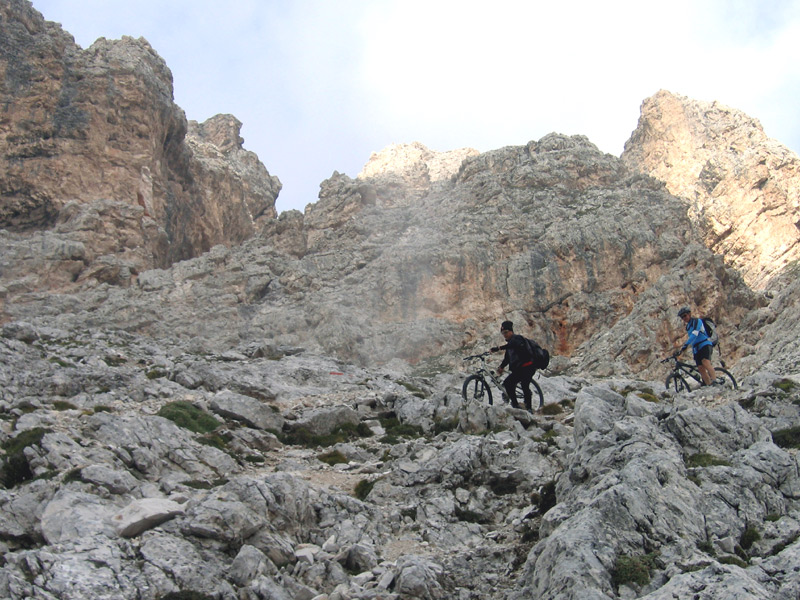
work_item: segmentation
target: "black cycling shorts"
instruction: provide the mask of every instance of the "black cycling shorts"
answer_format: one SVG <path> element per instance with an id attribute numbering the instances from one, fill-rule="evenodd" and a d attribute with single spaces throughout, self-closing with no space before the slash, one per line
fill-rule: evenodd
<path id="1" fill-rule="evenodd" d="M 708 345 L 699 349 L 694 355 L 696 365 L 701 366 L 703 359 L 711 360 L 713 346 Z"/>

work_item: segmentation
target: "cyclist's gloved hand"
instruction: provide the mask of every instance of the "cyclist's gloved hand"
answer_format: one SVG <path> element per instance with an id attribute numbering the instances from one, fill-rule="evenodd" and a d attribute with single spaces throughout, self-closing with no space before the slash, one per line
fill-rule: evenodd
<path id="1" fill-rule="evenodd" d="M 491 349 L 490 347 L 490 352 L 494 353 L 499 351 L 499 348 L 497 347 L 492 347 Z"/>

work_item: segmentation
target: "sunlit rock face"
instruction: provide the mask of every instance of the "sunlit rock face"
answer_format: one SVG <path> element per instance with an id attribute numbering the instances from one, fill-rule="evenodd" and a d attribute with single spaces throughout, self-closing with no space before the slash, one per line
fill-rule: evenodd
<path id="1" fill-rule="evenodd" d="M 145 39 L 98 40 L 84 51 L 57 24 L 48 22 L 26 2 L 17 0 L 0 5 L 0 104 L 0 227 L 14 232 L 49 230 L 94 211 L 106 214 L 102 228 L 109 234 L 107 243 L 93 244 L 85 238 L 87 267 L 99 257 L 119 255 L 137 271 L 195 256 L 220 243 L 237 243 L 252 236 L 262 220 L 276 217 L 274 201 L 281 187 L 252 153 L 243 150 L 238 121 L 228 116 L 217 116 L 207 124 L 189 126 L 182 109 L 173 102 L 172 73 Z M 121 231 L 115 234 L 116 221 L 122 222 Z"/>
<path id="2" fill-rule="evenodd" d="M 644 101 L 638 126 L 625 146 L 622 160 L 628 166 L 665 182 L 667 190 L 689 202 L 691 219 L 702 228 L 705 244 L 740 271 L 748 283 L 757 288 L 767 288 L 778 273 L 800 258 L 800 158 L 786 147 L 767 136 L 757 120 L 717 102 L 702 102 L 662 91 Z"/>

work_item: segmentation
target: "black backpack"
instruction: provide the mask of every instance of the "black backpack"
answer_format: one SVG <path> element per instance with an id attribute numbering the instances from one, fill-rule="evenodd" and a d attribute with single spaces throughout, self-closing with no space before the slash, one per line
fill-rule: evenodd
<path id="1" fill-rule="evenodd" d="M 534 368 L 540 370 L 548 368 L 550 356 L 548 351 L 540 346 L 533 340 L 525 338 L 526 343 L 528 347 L 528 350 L 531 356 Z"/>

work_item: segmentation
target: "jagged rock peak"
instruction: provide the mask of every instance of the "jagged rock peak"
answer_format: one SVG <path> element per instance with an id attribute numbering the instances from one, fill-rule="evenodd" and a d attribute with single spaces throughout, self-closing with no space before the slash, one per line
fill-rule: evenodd
<path id="1" fill-rule="evenodd" d="M 626 144 L 621 158 L 629 167 L 662 180 L 672 194 L 686 199 L 691 205 L 690 215 L 703 231 L 706 245 L 740 270 L 748 283 L 758 288 L 764 288 L 792 262 L 800 259 L 800 159 L 795 153 L 766 135 L 758 120 L 719 103 L 694 100 L 662 90 L 643 102 L 638 126 Z"/>
<path id="2" fill-rule="evenodd" d="M 450 178 L 457 172 L 465 158 L 480 154 L 477 150 L 470 148 L 465 148 L 444 152 L 433 151 L 417 141 L 406 144 L 392 144 L 378 152 L 372 154 L 360 173 L 358 177 L 362 179 L 408 174 L 421 169 L 426 171 L 429 181 L 436 181 Z"/>

